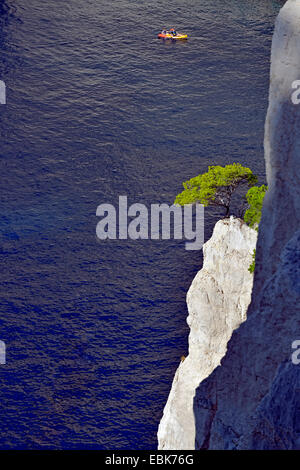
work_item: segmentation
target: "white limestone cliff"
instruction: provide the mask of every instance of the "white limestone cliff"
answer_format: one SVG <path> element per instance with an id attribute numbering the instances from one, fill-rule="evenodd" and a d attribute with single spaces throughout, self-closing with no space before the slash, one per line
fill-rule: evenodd
<path id="1" fill-rule="evenodd" d="M 251 303 L 247 315 L 247 320 L 233 334 L 228 344 L 227 352 L 221 364 L 197 389 L 194 401 L 194 411 L 196 427 L 195 449 L 298 449 L 300 440 L 300 366 L 291 362 L 292 343 L 300 337 L 300 105 L 292 104 L 293 80 L 300 80 L 300 0 L 288 0 L 282 8 L 276 21 L 272 46 L 269 103 L 265 129 L 265 157 L 269 190 L 265 199 L 257 244 L 256 265 Z"/>
<path id="2" fill-rule="evenodd" d="M 196 388 L 202 380 L 208 376 L 219 364 L 226 351 L 227 343 L 233 332 L 246 318 L 246 313 L 251 296 L 253 277 L 248 270 L 252 260 L 251 255 L 256 244 L 257 232 L 246 225 L 242 220 L 232 218 L 219 221 L 215 226 L 212 237 L 205 244 L 203 248 L 204 258 L 203 267 L 198 273 L 192 283 L 187 295 L 187 302 L 189 314 L 187 321 L 190 328 L 189 343 L 189 354 L 184 361 L 180 363 L 175 375 L 170 393 L 158 431 L 159 449 L 194 449 L 195 437 L 195 423 L 193 409 L 193 401 Z"/>

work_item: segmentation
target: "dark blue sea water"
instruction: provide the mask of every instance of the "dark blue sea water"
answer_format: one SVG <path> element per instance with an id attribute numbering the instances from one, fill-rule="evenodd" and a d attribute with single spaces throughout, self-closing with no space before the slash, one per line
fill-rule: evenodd
<path id="1" fill-rule="evenodd" d="M 155 449 L 156 432 L 180 356 L 187 353 L 186 292 L 201 263 L 201 252 L 184 250 L 184 243 L 179 241 L 98 241 L 95 234 L 97 205 L 106 202 L 117 204 L 119 195 L 127 195 L 129 203 L 171 203 L 181 188 L 181 182 L 206 170 L 209 164 L 225 164 L 237 161 L 250 167 L 264 183 L 263 128 L 267 104 L 270 44 L 275 17 L 282 2 L 269 0 L 151 0 L 71 0 L 67 2 L 30 0 L 1 0 L 0 5 L 0 78 L 7 84 L 7 105 L 0 106 L 1 134 L 1 307 L 0 338 L 7 344 L 7 365 L 0 365 L 0 449 Z M 189 34 L 190 40 L 178 43 L 161 42 L 155 37 L 160 28 L 171 26 Z M 205 226 L 208 237 L 220 213 L 207 210 Z"/>

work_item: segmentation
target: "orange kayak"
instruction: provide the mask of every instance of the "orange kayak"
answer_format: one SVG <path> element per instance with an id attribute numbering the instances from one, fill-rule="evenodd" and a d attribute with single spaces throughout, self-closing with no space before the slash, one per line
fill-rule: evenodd
<path id="1" fill-rule="evenodd" d="M 165 39 L 180 40 L 189 38 L 187 34 L 180 34 L 178 33 L 175 35 L 172 34 L 167 32 L 166 34 L 160 33 L 158 34 L 158 38 Z"/>

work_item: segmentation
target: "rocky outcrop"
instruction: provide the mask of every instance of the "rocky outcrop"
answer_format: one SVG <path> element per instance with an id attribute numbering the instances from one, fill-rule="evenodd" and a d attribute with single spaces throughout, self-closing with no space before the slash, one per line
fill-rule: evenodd
<path id="1" fill-rule="evenodd" d="M 196 425 L 195 448 L 200 449 L 290 449 L 299 448 L 299 394 L 300 366 L 291 362 L 291 346 L 294 340 L 300 339 L 300 150 L 300 106 L 291 103 L 292 81 L 300 78 L 300 1 L 289 0 L 282 9 L 276 22 L 272 48 L 269 104 L 265 132 L 265 153 L 269 191 L 265 199 L 257 246 L 256 269 L 251 302 L 246 321 L 233 334 L 228 344 L 228 351 L 221 364 L 197 389 L 194 401 L 194 413 Z"/>
<path id="2" fill-rule="evenodd" d="M 170 393 L 159 428 L 158 435 L 159 449 L 193 449 L 195 444 L 195 422 L 193 410 L 193 402 L 196 388 L 202 380 L 208 376 L 220 363 L 221 358 L 225 355 L 227 343 L 233 332 L 246 318 L 246 312 L 250 301 L 253 277 L 247 270 L 252 260 L 251 255 L 256 244 L 257 232 L 246 225 L 242 220 L 232 218 L 219 221 L 215 226 L 212 237 L 203 247 L 204 260 L 203 267 L 196 276 L 187 294 L 187 302 L 189 314 L 187 321 L 190 327 L 189 344 L 189 354 L 185 360 L 181 362 L 176 372 Z"/>

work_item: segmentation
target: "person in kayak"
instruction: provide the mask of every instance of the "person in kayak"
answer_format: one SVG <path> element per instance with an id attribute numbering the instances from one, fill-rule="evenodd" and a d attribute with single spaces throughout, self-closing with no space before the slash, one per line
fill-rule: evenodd
<path id="1" fill-rule="evenodd" d="M 177 36 L 177 33 L 173 27 L 170 31 L 170 32 L 173 36 Z"/>

